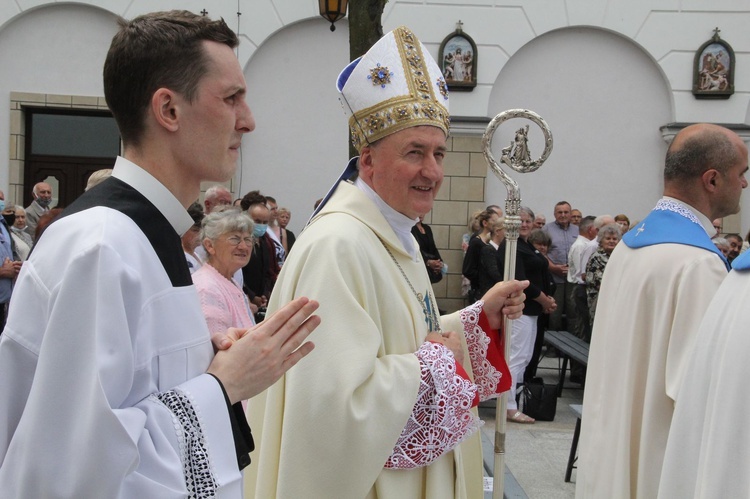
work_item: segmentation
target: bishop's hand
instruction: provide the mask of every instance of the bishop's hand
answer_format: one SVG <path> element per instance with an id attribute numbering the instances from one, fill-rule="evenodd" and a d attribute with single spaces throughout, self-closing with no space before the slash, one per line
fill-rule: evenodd
<path id="1" fill-rule="evenodd" d="M 519 318 L 522 314 L 524 306 L 525 296 L 523 290 L 527 288 L 529 284 L 528 280 L 521 281 L 513 280 L 511 281 L 503 281 L 496 284 L 481 298 L 484 303 L 483 309 L 489 321 L 490 325 L 493 329 L 500 329 L 504 316 L 515 319 Z"/>

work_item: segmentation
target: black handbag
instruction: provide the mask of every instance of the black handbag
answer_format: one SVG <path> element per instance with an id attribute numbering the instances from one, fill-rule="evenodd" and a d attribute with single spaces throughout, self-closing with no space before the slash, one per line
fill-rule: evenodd
<path id="1" fill-rule="evenodd" d="M 529 382 L 524 384 L 523 393 L 523 412 L 527 415 L 539 421 L 553 421 L 556 413 L 557 395 L 557 385 L 544 383 L 543 379 L 539 377 L 535 377 Z"/>

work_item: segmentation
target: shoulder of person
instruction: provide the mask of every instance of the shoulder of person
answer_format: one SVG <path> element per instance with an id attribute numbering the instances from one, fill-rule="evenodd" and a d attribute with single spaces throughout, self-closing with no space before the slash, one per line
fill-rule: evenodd
<path id="1" fill-rule="evenodd" d="M 294 251 L 299 252 L 306 250 L 314 253 L 335 251 L 337 253 L 348 252 L 351 248 L 358 250 L 372 245 L 373 239 L 377 241 L 377 235 L 371 227 L 351 214 L 337 212 L 327 214 L 304 229 L 300 235 L 296 238 Z"/>

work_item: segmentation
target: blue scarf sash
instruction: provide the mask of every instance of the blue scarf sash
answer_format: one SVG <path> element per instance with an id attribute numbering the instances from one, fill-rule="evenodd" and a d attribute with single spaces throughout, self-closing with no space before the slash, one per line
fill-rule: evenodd
<path id="1" fill-rule="evenodd" d="M 698 219 L 692 212 L 680 204 L 668 199 L 662 199 L 657 204 L 653 211 L 640 223 L 623 236 L 622 241 L 629 247 L 634 249 L 657 244 L 673 243 L 698 247 L 717 254 L 723 261 L 729 271 L 730 266 L 722 253 L 713 243 Z M 748 262 L 750 267 L 750 260 L 745 258 Z"/>

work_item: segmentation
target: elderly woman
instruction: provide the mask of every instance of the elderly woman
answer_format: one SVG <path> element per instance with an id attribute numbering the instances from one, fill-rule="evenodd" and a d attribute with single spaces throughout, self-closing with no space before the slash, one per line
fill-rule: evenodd
<path id="1" fill-rule="evenodd" d="M 591 256 L 586 267 L 585 279 L 587 299 L 589 309 L 591 325 L 593 326 L 595 312 L 600 288 L 604 271 L 606 267 L 609 257 L 621 238 L 621 230 L 619 225 L 616 223 L 603 226 L 599 231 L 597 238 L 599 246 L 596 252 Z"/>
<path id="2" fill-rule="evenodd" d="M 33 245 L 33 242 L 30 235 L 23 230 L 25 227 L 25 211 L 22 207 L 8 204 L 2 212 L 4 218 L 15 246 L 15 252 L 21 262 L 27 259 Z M 16 227 L 16 223 L 18 218 L 19 208 L 21 212 L 21 228 Z"/>
<path id="3" fill-rule="evenodd" d="M 727 239 L 723 237 L 715 237 L 711 240 L 717 248 L 721 251 L 725 258 L 729 259 L 731 249 L 731 245 Z"/>
<path id="4" fill-rule="evenodd" d="M 512 380 L 512 388 L 508 397 L 507 412 L 507 421 L 525 424 L 534 423 L 534 419 L 518 410 L 516 399 L 516 386 L 523 381 L 525 370 L 532 358 L 537 334 L 537 323 L 539 315 L 551 313 L 557 307 L 554 298 L 544 290 L 548 288 L 548 272 L 549 262 L 546 257 L 529 242 L 529 237 L 532 231 L 535 218 L 534 213 L 528 208 L 522 206 L 519 210 L 519 215 L 521 222 L 517 244 L 517 261 L 521 263 L 517 268 L 516 279 L 526 279 L 530 282 L 528 287 L 525 291 L 526 297 L 523 314 L 519 319 L 513 321 L 511 341 L 511 352 L 508 364 Z M 504 254 L 504 247 L 500 249 Z"/>
<path id="5" fill-rule="evenodd" d="M 245 328 L 254 325 L 246 295 L 232 277 L 236 271 L 247 264 L 251 256 L 253 244 L 252 234 L 254 226 L 253 222 L 247 214 L 236 209 L 227 207 L 226 209 L 212 212 L 203 219 L 200 237 L 207 254 L 207 258 L 202 267 L 195 272 L 192 277 L 200 298 L 201 306 L 210 332 L 222 332 L 230 327 Z"/>

